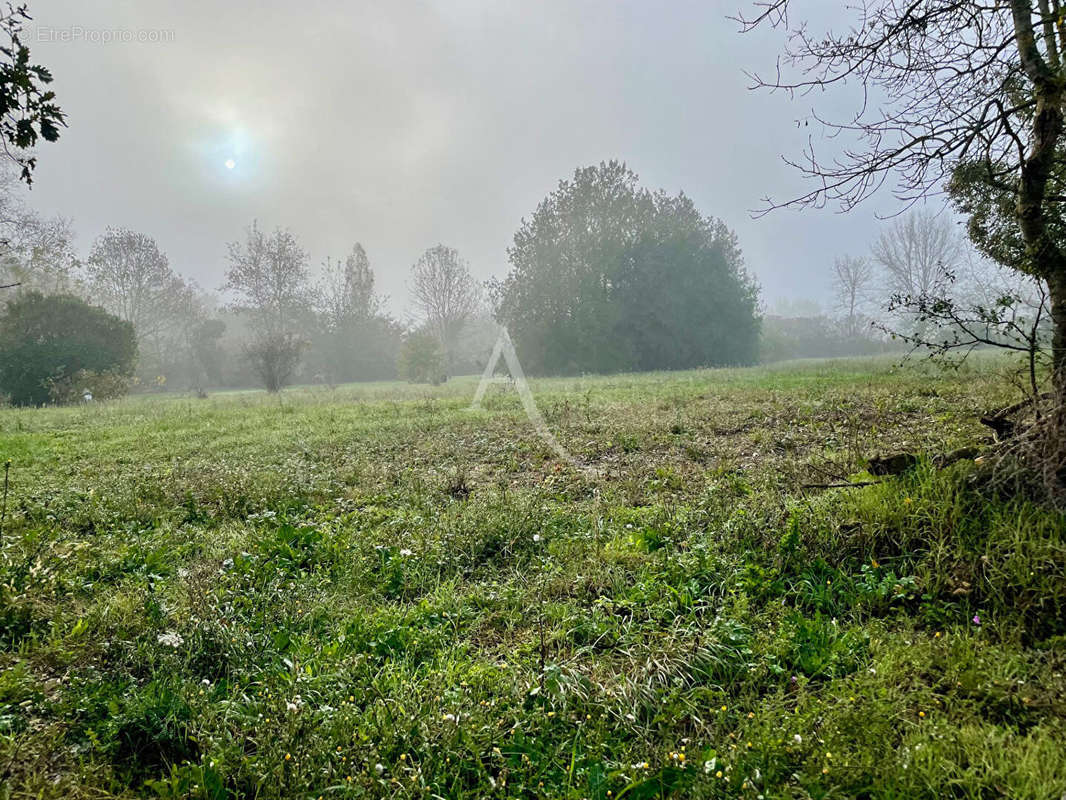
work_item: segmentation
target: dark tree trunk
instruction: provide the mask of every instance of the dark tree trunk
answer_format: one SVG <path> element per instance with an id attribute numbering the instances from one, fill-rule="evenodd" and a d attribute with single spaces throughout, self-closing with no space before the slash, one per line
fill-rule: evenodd
<path id="1" fill-rule="evenodd" d="M 1052 356 L 1053 380 L 1059 407 L 1066 406 L 1066 276 L 1060 275 L 1057 280 L 1049 279 L 1051 307 L 1051 315 L 1053 324 L 1052 343 Z"/>
<path id="2" fill-rule="evenodd" d="M 1053 327 L 1053 358 L 1056 410 L 1061 412 L 1066 405 L 1066 252 L 1048 231 L 1046 213 L 1047 187 L 1064 127 L 1063 101 L 1066 96 L 1057 64 L 1050 66 L 1039 53 L 1031 21 L 1032 7 L 1028 0 L 1010 0 L 1015 27 L 1015 36 L 1022 67 L 1034 88 L 1035 104 L 1032 121 L 1032 137 L 1030 149 L 1022 161 L 1017 203 L 1017 217 L 1033 272 L 1047 281 L 1049 286 Z"/>

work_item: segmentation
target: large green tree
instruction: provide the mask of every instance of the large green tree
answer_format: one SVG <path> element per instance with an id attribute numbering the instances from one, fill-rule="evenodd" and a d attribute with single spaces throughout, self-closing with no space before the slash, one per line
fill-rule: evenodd
<path id="1" fill-rule="evenodd" d="M 15 405 L 41 405 L 49 401 L 49 383 L 62 380 L 83 371 L 131 375 L 137 353 L 134 331 L 130 323 L 70 295 L 45 296 L 30 290 L 10 301 L 0 319 L 0 389 Z"/>
<path id="2" fill-rule="evenodd" d="M 758 347 L 757 287 L 745 270 L 736 237 L 720 220 L 704 217 L 685 194 L 674 196 L 641 188 L 637 176 L 621 162 L 611 161 L 577 170 L 571 180 L 564 180 L 522 224 L 509 251 L 511 270 L 505 279 L 493 285 L 497 319 L 509 329 L 523 364 L 530 371 L 546 373 L 602 372 L 752 363 Z"/>

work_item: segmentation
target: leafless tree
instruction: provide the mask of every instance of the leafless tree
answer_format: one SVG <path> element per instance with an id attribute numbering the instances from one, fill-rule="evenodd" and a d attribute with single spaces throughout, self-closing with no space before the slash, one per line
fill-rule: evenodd
<path id="1" fill-rule="evenodd" d="M 939 191 L 960 175 L 1001 214 L 1005 224 L 994 231 L 996 248 L 1009 236 L 1020 242 L 1020 257 L 1008 265 L 1045 282 L 1052 323 L 1051 359 L 1053 392 L 1044 421 L 1026 430 L 1025 458 L 1043 474 L 1054 495 L 1066 498 L 1066 289 L 1066 117 L 1066 7 L 1061 0 L 999 0 L 985 3 L 950 0 L 870 0 L 837 8 L 832 31 L 815 31 L 804 21 L 789 19 L 794 0 L 759 0 L 750 14 L 739 17 L 743 30 L 769 26 L 786 32 L 783 54 L 771 78 L 755 77 L 756 86 L 812 97 L 846 86 L 859 95 L 853 111 L 834 119 L 814 109 L 802 125 L 814 124 L 826 136 L 811 137 L 802 158 L 789 161 L 812 181 L 809 190 L 784 201 L 768 201 L 767 210 L 784 205 L 819 206 L 834 202 L 847 212 L 886 184 L 893 184 L 896 196 L 907 204 Z"/>
<path id="2" fill-rule="evenodd" d="M 309 297 L 308 279 L 309 275 L 307 255 L 291 232 L 280 227 L 267 236 L 255 222 L 247 229 L 245 243 L 233 242 L 228 245 L 229 267 L 224 288 L 237 294 L 237 308 L 251 312 L 255 327 L 274 334 L 291 332 L 300 313 L 307 308 Z"/>
<path id="3" fill-rule="evenodd" d="M 961 162 L 977 164 L 986 184 L 1014 199 L 1014 221 L 1025 246 L 1026 262 L 1016 266 L 1047 281 L 1054 324 L 1053 355 L 1060 403 L 1066 403 L 1066 243 L 1050 234 L 1049 219 L 1061 217 L 1066 195 L 1062 190 L 1066 96 L 1066 31 L 1061 0 L 1005 0 L 993 3 L 875 0 L 847 7 L 851 19 L 836 19 L 834 32 L 816 33 L 803 22 L 790 20 L 791 0 L 762 0 L 740 21 L 744 30 L 767 25 L 786 31 L 784 54 L 772 78 L 755 77 L 756 85 L 801 95 L 845 85 L 859 88 L 862 98 L 854 113 L 832 120 L 814 110 L 807 120 L 837 136 L 832 152 L 816 153 L 813 136 L 803 158 L 789 161 L 812 180 L 813 188 L 796 197 L 768 205 L 820 206 L 832 201 L 847 211 L 889 182 L 901 200 L 911 201 L 941 189 Z"/>
<path id="4" fill-rule="evenodd" d="M 845 335 L 853 337 L 859 334 L 863 307 L 869 299 L 874 277 L 873 265 L 865 258 L 846 255 L 836 259 L 834 263 L 833 288 L 838 309 L 844 318 Z"/>
<path id="5" fill-rule="evenodd" d="M 94 243 L 86 266 L 92 298 L 121 318 L 133 324 L 139 341 L 158 336 L 173 323 L 187 287 L 183 280 L 172 271 L 166 256 L 150 236 L 126 229 L 109 228 Z"/>
<path id="6" fill-rule="evenodd" d="M 946 275 L 956 269 L 963 255 L 964 248 L 961 237 L 950 220 L 944 215 L 935 215 L 929 212 L 915 210 L 902 217 L 881 233 L 872 248 L 872 257 L 882 270 L 887 296 L 898 294 L 906 296 L 931 296 L 944 286 Z"/>
<path id="7" fill-rule="evenodd" d="M 289 382 L 308 343 L 295 329 L 301 316 L 310 306 L 308 257 L 291 232 L 280 228 L 266 236 L 254 222 L 247 230 L 245 243 L 234 242 L 229 245 L 227 280 L 224 288 L 237 294 L 236 308 L 251 313 L 253 340 L 245 347 L 245 354 L 268 391 L 276 392 Z"/>
<path id="8" fill-rule="evenodd" d="M 79 261 L 74 250 L 74 233 L 71 220 L 61 217 L 45 218 L 27 205 L 18 178 L 13 171 L 0 163 L 0 283 L 18 285 L 25 289 L 35 289 L 45 294 L 68 293 L 83 294 L 84 290 L 78 277 Z"/>
<path id="9" fill-rule="evenodd" d="M 480 288 L 470 273 L 466 263 L 454 248 L 439 245 L 425 251 L 412 268 L 412 297 L 416 310 L 440 342 L 445 355 L 446 363 L 450 363 L 459 336 L 465 323 L 478 311 L 481 301 Z"/>

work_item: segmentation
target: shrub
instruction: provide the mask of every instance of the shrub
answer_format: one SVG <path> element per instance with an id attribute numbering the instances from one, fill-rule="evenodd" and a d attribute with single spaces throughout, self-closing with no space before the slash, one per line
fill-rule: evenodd
<path id="1" fill-rule="evenodd" d="M 55 404 L 70 404 L 83 401 L 87 391 L 94 400 L 106 400 L 118 398 L 128 393 L 131 383 L 130 377 L 110 372 L 97 372 L 82 369 L 71 375 L 52 377 L 47 380 L 49 399 Z"/>
<path id="2" fill-rule="evenodd" d="M 444 358 L 437 340 L 432 334 L 424 331 L 417 331 L 409 334 L 402 345 L 398 359 L 398 370 L 400 377 L 412 383 L 430 383 L 437 386 L 445 380 Z"/>
<path id="3" fill-rule="evenodd" d="M 9 303 L 0 321 L 0 386 L 15 405 L 41 405 L 53 400 L 51 389 L 74 379 L 80 373 L 111 374 L 110 391 L 121 391 L 116 380 L 132 374 L 137 352 L 136 341 L 132 325 L 105 311 L 71 295 L 45 296 L 38 292 L 25 292 Z"/>
<path id="4" fill-rule="evenodd" d="M 245 354 L 251 363 L 255 372 L 266 389 L 270 392 L 278 392 L 289 383 L 297 367 L 306 343 L 293 333 L 292 332 L 259 335 L 245 349 Z"/>

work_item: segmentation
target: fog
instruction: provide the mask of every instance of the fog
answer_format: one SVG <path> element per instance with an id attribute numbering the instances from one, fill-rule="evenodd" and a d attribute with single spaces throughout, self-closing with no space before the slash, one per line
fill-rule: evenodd
<path id="1" fill-rule="evenodd" d="M 35 59 L 53 70 L 55 91 L 70 123 L 57 143 L 42 147 L 30 201 L 38 212 L 72 217 L 81 252 L 109 225 L 128 227 L 154 237 L 175 270 L 214 290 L 224 283 L 226 243 L 240 238 L 249 222 L 291 228 L 317 265 L 326 256 L 343 257 L 357 240 L 363 243 L 391 311 L 407 311 L 410 267 L 425 249 L 441 242 L 460 250 L 477 279 L 507 273 L 506 250 L 522 218 L 573 169 L 613 158 L 625 161 L 645 186 L 688 194 L 703 213 L 721 218 L 737 232 L 747 266 L 759 281 L 765 303 L 802 298 L 827 302 L 834 254 L 866 251 L 878 228 L 874 204 L 851 213 L 782 211 L 756 220 L 750 213 L 766 196 L 789 197 L 803 186 L 779 155 L 799 152 L 816 129 L 795 123 L 810 112 L 810 100 L 750 91 L 745 70 L 772 70 L 781 42 L 771 31 L 738 36 L 733 3 L 679 2 L 665 8 L 641 1 L 293 3 L 120 2 L 94 3 L 54 0 L 33 5 L 34 23 L 25 37 Z"/>

